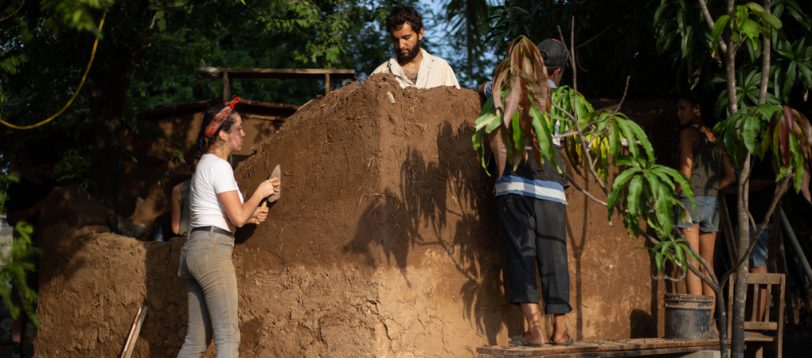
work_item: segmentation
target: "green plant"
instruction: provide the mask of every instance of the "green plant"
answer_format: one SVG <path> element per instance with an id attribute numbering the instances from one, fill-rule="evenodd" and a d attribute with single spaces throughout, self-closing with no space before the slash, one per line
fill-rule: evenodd
<path id="1" fill-rule="evenodd" d="M 19 222 L 14 229 L 17 233 L 12 242 L 8 256 L 0 259 L 4 263 L 0 269 L 0 297 L 5 305 L 10 311 L 12 318 L 18 318 L 21 308 L 36 326 L 40 325 L 35 309 L 38 294 L 28 285 L 27 276 L 35 270 L 34 260 L 39 253 L 38 249 L 32 246 L 31 236 L 34 227 L 25 222 Z M 15 289 L 22 307 L 18 307 L 12 299 L 12 286 Z"/>
<path id="2" fill-rule="evenodd" d="M 809 139 L 812 132 L 808 120 L 799 112 L 789 107 L 795 93 L 802 92 L 805 99 L 812 83 L 812 71 L 808 64 L 810 51 L 804 47 L 812 27 L 812 19 L 795 0 L 765 0 L 760 4 L 753 2 L 738 5 L 732 0 L 724 2 L 700 0 L 688 12 L 688 1 L 663 1 L 657 13 L 666 13 L 675 6 L 679 9 L 676 19 L 666 16 L 655 17 L 656 26 L 663 29 L 677 28 L 681 31 L 661 31 L 657 33 L 661 51 L 675 53 L 684 58 L 694 58 L 700 62 L 713 58 L 720 66 L 704 66 L 691 73 L 693 78 L 713 78 L 708 87 L 724 85 L 717 103 L 717 114 L 728 115 L 716 127 L 738 173 L 737 213 L 734 219 L 738 222 L 734 250 L 739 255 L 731 270 L 724 274 L 719 282 L 725 283 L 735 271 L 733 310 L 732 355 L 738 357 L 744 356 L 744 334 L 743 327 L 749 254 L 757 240 L 750 240 L 752 221 L 749 212 L 747 196 L 750 174 L 751 156 L 761 157 L 772 152 L 774 166 L 779 169 L 775 194 L 767 212 L 767 218 L 776 209 L 778 202 L 790 184 L 810 201 L 809 177 L 812 166 L 812 143 Z M 724 300 L 720 285 L 712 275 L 704 278 L 717 293 L 717 298 Z M 722 355 L 726 356 L 725 342 L 727 338 L 726 326 L 720 325 L 720 340 Z M 679 37 L 683 45 L 674 51 L 670 49 Z M 765 229 L 763 224 L 754 229 L 756 238 Z M 689 36 L 695 33 L 705 42 L 697 42 Z M 723 12 L 719 17 L 712 17 L 714 12 Z M 702 76 L 703 71 L 711 75 Z"/>
<path id="3" fill-rule="evenodd" d="M 519 37 L 511 43 L 507 59 L 500 64 L 494 74 L 493 97 L 488 99 L 475 123 L 472 145 L 487 173 L 489 157 L 485 147 L 490 148 L 500 177 L 508 163 L 515 168 L 524 160 L 552 161 L 562 174 L 560 163 L 555 163 L 555 150 L 554 139 L 560 139 L 568 161 L 574 171 L 597 181 L 607 198 L 606 203 L 579 187 L 586 195 L 609 209 L 608 219 L 611 224 L 615 212 L 620 212 L 625 228 L 634 236 L 644 234 L 641 222 L 655 232 L 659 240 L 649 236 L 655 243 L 654 248 L 658 266 L 662 270 L 665 259 L 676 262 L 677 266 L 687 269 L 688 249 L 684 241 L 674 237 L 675 206 L 682 207 L 677 195 L 693 196 L 690 184 L 682 174 L 671 168 L 656 164 L 652 146 L 642 128 L 620 111 L 607 109 L 598 111 L 574 88 L 563 86 L 550 93 L 543 61 L 535 45 L 525 37 Z M 617 168 L 617 175 L 610 175 L 611 168 Z"/>
<path id="4" fill-rule="evenodd" d="M 91 169 L 92 163 L 89 158 L 91 158 L 92 148 L 79 148 L 66 151 L 54 168 L 56 176 L 60 182 L 75 181 L 79 182 L 81 186 L 86 189 L 90 187 L 94 184 L 91 178 Z"/>

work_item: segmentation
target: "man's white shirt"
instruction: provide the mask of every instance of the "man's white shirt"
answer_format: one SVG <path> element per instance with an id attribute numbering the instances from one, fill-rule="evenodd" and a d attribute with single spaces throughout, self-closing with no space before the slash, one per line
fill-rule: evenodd
<path id="1" fill-rule="evenodd" d="M 447 62 L 442 58 L 431 55 L 421 47 L 422 61 L 419 68 L 416 81 L 412 82 L 407 76 L 395 57 L 393 57 L 376 68 L 371 74 L 387 73 L 392 74 L 398 82 L 401 88 L 414 87 L 423 89 L 444 86 L 453 86 L 460 89 L 459 84 L 453 70 Z"/>

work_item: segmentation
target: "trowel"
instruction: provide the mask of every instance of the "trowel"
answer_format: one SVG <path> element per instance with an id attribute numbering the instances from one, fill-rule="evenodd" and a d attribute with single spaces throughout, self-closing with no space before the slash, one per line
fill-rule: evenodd
<path id="1" fill-rule="evenodd" d="M 281 187 L 280 185 L 280 189 L 266 199 L 269 205 L 270 204 L 276 202 L 281 196 Z M 273 170 L 269 178 L 270 179 L 277 178 L 281 178 L 281 167 L 278 163 Z"/>

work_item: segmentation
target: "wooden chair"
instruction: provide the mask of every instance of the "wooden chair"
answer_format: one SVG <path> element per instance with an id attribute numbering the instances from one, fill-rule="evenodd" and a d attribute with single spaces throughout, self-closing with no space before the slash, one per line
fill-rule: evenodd
<path id="1" fill-rule="evenodd" d="M 750 309 L 745 316 L 744 328 L 745 332 L 745 343 L 753 343 L 758 345 L 754 357 L 762 358 L 765 345 L 769 344 L 773 346 L 776 358 L 782 358 L 784 311 L 785 275 L 777 273 L 749 273 L 747 281 L 748 305 Z M 758 315 L 760 303 L 760 297 L 758 293 L 762 288 L 766 288 L 766 306 L 764 317 L 759 319 Z M 728 332 L 733 332 L 730 328 L 732 324 L 732 303 L 728 309 L 728 317 L 730 317 L 728 324 Z M 733 284 L 729 284 L 729 302 L 733 302 L 734 291 Z M 735 283 L 735 276 L 729 281 Z"/>

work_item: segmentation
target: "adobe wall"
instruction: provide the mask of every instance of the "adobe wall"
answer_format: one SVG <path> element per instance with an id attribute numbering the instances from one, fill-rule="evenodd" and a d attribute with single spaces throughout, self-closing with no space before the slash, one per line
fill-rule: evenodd
<path id="1" fill-rule="evenodd" d="M 439 88 L 428 90 L 403 90 L 384 77 L 372 77 L 363 84 L 351 84 L 304 106 L 273 136 L 261 145 L 257 154 L 240 163 L 235 173 L 245 196 L 280 163 L 283 170 L 283 198 L 271 208 L 268 222 L 240 230 L 234 256 L 240 293 L 241 351 L 244 356 L 407 356 L 428 357 L 473 356 L 478 345 L 501 344 L 522 330 L 520 312 L 504 300 L 502 251 L 497 234 L 491 180 L 480 169 L 471 149 L 472 124 L 479 111 L 479 99 L 473 91 Z M 182 343 L 186 321 L 184 284 L 175 276 L 181 241 L 141 242 L 120 236 L 77 229 L 78 219 L 51 215 L 49 225 L 55 229 L 45 232 L 39 311 L 42 324 L 36 343 L 38 357 L 117 355 L 139 303 L 144 302 L 150 309 L 134 356 L 174 356 Z M 568 255 L 574 311 L 567 317 L 574 336 L 580 340 L 656 336 L 657 292 L 648 255 L 641 240 L 627 237 L 622 227 L 607 225 L 606 211 L 570 187 L 568 191 Z M 78 194 L 67 191 L 52 194 L 50 207 L 76 211 Z"/>

